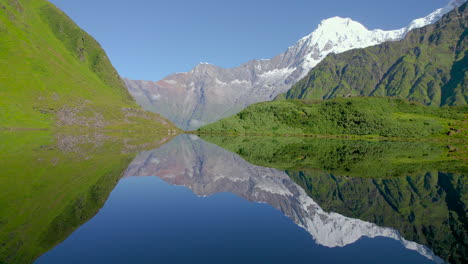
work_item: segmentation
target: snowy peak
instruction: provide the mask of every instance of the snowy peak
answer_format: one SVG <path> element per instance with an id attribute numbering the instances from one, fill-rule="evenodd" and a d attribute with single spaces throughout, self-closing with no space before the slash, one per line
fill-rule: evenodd
<path id="1" fill-rule="evenodd" d="M 334 17 L 322 21 L 318 27 L 314 32 L 304 38 L 309 41 L 309 44 L 316 45 L 319 50 L 327 49 L 327 45 L 349 42 L 349 46 L 363 39 L 369 34 L 369 30 L 361 24 L 349 18 Z"/>
<path id="2" fill-rule="evenodd" d="M 337 16 L 322 20 L 315 31 L 301 39 L 301 40 L 313 37 L 315 35 L 319 35 L 323 37 L 332 37 L 337 34 L 345 34 L 347 35 L 377 33 L 375 34 L 389 33 L 397 37 L 402 38 L 408 32 L 413 29 L 423 27 L 439 20 L 442 16 L 466 2 L 468 0 L 452 0 L 444 7 L 436 10 L 427 16 L 413 20 L 407 27 L 395 30 L 386 31 L 378 29 L 372 30 L 368 30 L 364 25 L 349 18 L 343 18 Z"/>
<path id="3" fill-rule="evenodd" d="M 341 53 L 353 49 L 366 47 L 379 44 L 386 41 L 392 41 L 400 39 L 402 35 L 400 31 L 369 30 L 361 24 L 349 18 L 333 17 L 322 21 L 318 27 L 310 34 L 301 39 L 293 46 L 289 48 L 287 52 L 306 51 L 302 55 L 302 60 L 296 65 L 301 69 L 301 73 L 298 79 L 300 79 L 304 76 L 330 53 Z"/>
<path id="4" fill-rule="evenodd" d="M 342 32 L 347 32 L 345 31 L 349 29 L 361 31 L 367 31 L 367 29 L 361 24 L 349 18 L 344 18 L 336 16 L 336 17 L 329 18 L 321 21 L 316 31 Z"/>
<path id="5" fill-rule="evenodd" d="M 352 49 L 363 48 L 379 44 L 388 41 L 394 41 L 402 39 L 410 31 L 414 29 L 423 27 L 436 22 L 444 15 L 467 1 L 468 0 L 452 0 L 443 8 L 438 9 L 425 17 L 413 20 L 408 26 L 400 29 L 387 31 L 379 29 L 369 30 L 361 24 L 349 18 L 334 17 L 323 20 L 313 32 L 299 40 L 295 45 L 289 48 L 287 52 L 306 49 L 307 51 L 303 57 L 303 61 L 298 65 L 303 71 L 300 76 L 302 77 L 322 60 L 330 53 L 341 53 Z"/>
<path id="6" fill-rule="evenodd" d="M 349 18 L 336 17 L 332 17 L 321 21 L 321 22 L 318 26 L 313 32 L 299 40 L 293 47 L 301 44 L 305 42 L 309 42 L 309 45 L 313 45 L 333 41 L 337 41 L 340 36 L 349 36 L 367 34 L 370 32 L 366 27 L 359 23 Z"/>

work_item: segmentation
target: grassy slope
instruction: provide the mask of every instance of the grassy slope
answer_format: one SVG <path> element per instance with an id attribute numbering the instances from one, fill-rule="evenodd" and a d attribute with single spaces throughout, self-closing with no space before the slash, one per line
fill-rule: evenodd
<path id="1" fill-rule="evenodd" d="M 63 240 L 74 230 L 94 216 L 103 205 L 111 191 L 139 150 L 154 148 L 167 141 L 162 137 L 153 137 L 150 144 L 133 140 L 134 133 L 131 140 L 117 135 L 65 135 L 53 136 L 47 132 L 12 132 L 10 133 L 0 133 L 0 208 L 0 263 L 31 263 L 39 256 L 49 250 Z"/>
<path id="2" fill-rule="evenodd" d="M 79 27 L 61 11 L 45 0 L 0 0 L 0 128 L 49 128 L 60 126 L 122 129 L 130 126 L 134 129 L 141 128 L 162 129 L 173 126 L 168 122 L 156 114 L 144 113 L 131 98 L 118 74 L 112 66 L 105 53 L 97 42 Z"/>
<path id="3" fill-rule="evenodd" d="M 307 76 L 296 84 L 285 95 L 279 96 L 279 99 L 328 99 L 347 95 L 360 96 L 395 96 L 430 105 L 465 105 L 468 101 L 468 46 L 467 48 L 468 34 L 467 4 L 465 3 L 462 7 L 447 14 L 439 21 L 433 25 L 411 31 L 403 40 L 395 42 L 389 42 L 363 49 L 357 49 L 339 54 L 331 54 L 309 72 Z"/>
<path id="4" fill-rule="evenodd" d="M 267 134 L 297 134 L 368 135 L 390 137 L 429 137 L 446 135 L 452 129 L 459 131 L 452 137 L 466 137 L 466 121 L 462 122 L 466 117 L 468 107 L 447 107 L 441 108 L 425 106 L 399 99 L 364 97 L 338 98 L 322 102 L 292 100 L 268 102 L 251 105 L 236 115 L 227 118 L 201 128 L 201 132 L 258 133 Z"/>

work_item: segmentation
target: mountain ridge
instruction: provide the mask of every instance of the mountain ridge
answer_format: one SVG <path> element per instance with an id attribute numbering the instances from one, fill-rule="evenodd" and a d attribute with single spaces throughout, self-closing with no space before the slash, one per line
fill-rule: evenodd
<path id="1" fill-rule="evenodd" d="M 413 20 L 408 26 L 401 29 L 388 31 L 378 30 L 369 30 L 361 24 L 348 18 L 340 18 L 336 17 L 323 20 L 314 32 L 302 38 L 295 44 L 289 47 L 282 53 L 270 59 L 252 60 L 237 67 L 227 69 L 210 64 L 198 64 L 190 72 L 173 74 L 155 82 L 124 79 L 131 94 L 144 109 L 161 114 L 172 121 L 178 126 L 187 130 L 195 129 L 205 124 L 214 122 L 222 118 L 237 113 L 248 105 L 263 101 L 270 101 L 289 90 L 293 84 L 301 79 L 314 67 L 330 53 L 340 53 L 351 49 L 362 48 L 388 41 L 400 40 L 409 30 L 433 23 L 453 8 L 462 4 L 466 0 L 451 0 L 446 7 L 437 10 L 423 18 Z M 350 35 L 348 30 L 340 31 L 338 24 L 347 24 L 353 28 Z M 341 33 L 328 35 L 327 32 Z M 336 31 L 324 29 L 325 26 Z"/>
<path id="2" fill-rule="evenodd" d="M 387 42 L 362 49 L 356 49 L 337 54 L 332 54 L 322 61 L 301 80 L 297 83 L 283 96 L 279 96 L 278 99 L 328 99 L 341 96 L 396 96 L 425 104 L 441 106 L 448 105 L 465 105 L 468 101 L 468 92 L 466 88 L 466 75 L 467 45 L 466 31 L 468 27 L 466 20 L 467 13 L 465 4 L 445 15 L 436 23 L 411 31 L 401 41 Z"/>

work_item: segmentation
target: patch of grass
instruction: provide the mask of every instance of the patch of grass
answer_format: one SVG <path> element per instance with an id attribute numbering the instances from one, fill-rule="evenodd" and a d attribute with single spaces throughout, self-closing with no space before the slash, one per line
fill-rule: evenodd
<path id="1" fill-rule="evenodd" d="M 445 107 L 441 108 L 426 106 L 400 99 L 368 97 L 356 97 L 354 98 L 338 98 L 325 101 L 318 101 L 291 100 L 268 102 L 251 105 L 236 115 L 227 118 L 201 128 L 197 131 L 208 133 L 232 133 L 243 134 L 252 133 L 282 135 L 311 135 L 315 134 L 330 135 L 349 135 L 410 138 L 447 138 L 451 130 L 455 131 L 450 137 L 463 138 L 460 122 L 465 119 L 468 114 L 468 107 Z"/>

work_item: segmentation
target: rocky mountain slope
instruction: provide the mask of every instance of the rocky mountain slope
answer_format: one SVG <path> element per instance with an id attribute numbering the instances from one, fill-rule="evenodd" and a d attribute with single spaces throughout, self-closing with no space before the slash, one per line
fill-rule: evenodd
<path id="1" fill-rule="evenodd" d="M 123 129 L 130 127 L 134 129 L 139 128 L 162 129 L 173 128 L 172 124 L 157 114 L 144 112 L 132 98 L 118 74 L 111 64 L 106 54 L 97 41 L 81 29 L 65 14 L 46 0 L 0 0 L 0 128 L 15 129 L 47 129 L 55 127 Z"/>
<path id="2" fill-rule="evenodd" d="M 273 100 L 276 96 L 289 90 L 293 84 L 300 80 L 314 67 L 330 53 L 340 53 L 348 50 L 372 46 L 383 42 L 399 40 L 405 36 L 409 31 L 435 22 L 452 9 L 462 4 L 466 0 L 453 0 L 445 7 L 437 10 L 426 17 L 414 20 L 405 28 L 390 31 L 376 30 L 369 30 L 359 23 L 347 18 L 334 17 L 329 19 L 323 20 L 315 31 L 301 39 L 283 53 L 271 59 L 263 60 L 253 60 L 234 68 L 227 69 L 204 63 L 198 65 L 189 72 L 173 74 L 157 82 L 125 79 L 129 91 L 144 109 L 158 113 L 169 119 L 181 128 L 191 130 L 236 113 L 249 105 L 257 102 Z"/>
<path id="3" fill-rule="evenodd" d="M 374 237 L 381 236 L 391 238 L 401 242 L 407 248 L 415 251 L 439 264 L 443 261 L 429 249 L 423 245 L 404 239 L 396 229 L 378 226 L 373 223 L 351 218 L 332 212 L 326 212 L 298 185 L 283 171 L 252 165 L 237 155 L 212 144 L 203 141 L 195 136 L 182 135 L 158 149 L 142 153 L 133 160 L 125 173 L 125 177 L 138 176 L 156 176 L 172 184 L 185 186 L 201 197 L 223 192 L 230 192 L 250 201 L 256 202 L 267 203 L 282 212 L 298 225 L 310 233 L 316 243 L 328 247 L 341 247 L 352 244 L 363 237 Z"/>
<path id="4" fill-rule="evenodd" d="M 326 99 L 344 96 L 395 96 L 430 105 L 463 105 L 468 103 L 468 55 L 467 37 L 468 21 L 467 2 L 458 8 L 447 14 L 435 24 L 411 31 L 399 42 L 388 42 L 363 49 L 352 50 L 339 54 L 330 55 L 314 68 L 308 75 L 289 90 L 285 96 L 288 100 L 293 98 L 308 99 Z"/>

